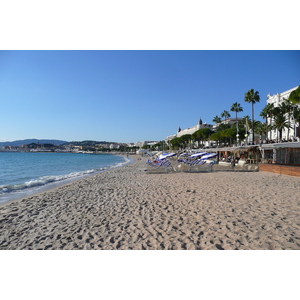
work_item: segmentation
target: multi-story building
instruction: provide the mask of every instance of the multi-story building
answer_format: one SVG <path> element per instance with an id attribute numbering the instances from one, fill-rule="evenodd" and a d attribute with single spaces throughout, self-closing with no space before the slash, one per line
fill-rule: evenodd
<path id="1" fill-rule="evenodd" d="M 139 141 L 141 142 L 137 142 L 133 145 L 136 147 L 140 149 L 144 147 L 145 146 L 152 146 L 158 143 L 157 141 Z"/>
<path id="2" fill-rule="evenodd" d="M 173 135 L 166 137 L 165 140 L 167 142 L 175 138 L 176 137 L 180 137 L 187 134 L 192 134 L 198 130 L 204 128 L 206 128 L 213 129 L 213 125 L 207 124 L 208 123 L 203 123 L 201 119 L 200 119 L 197 125 L 194 126 L 189 128 L 184 129 L 182 130 L 179 126 L 177 133 Z"/>
<path id="3" fill-rule="evenodd" d="M 291 92 L 298 88 L 298 86 L 284 92 L 274 95 L 268 94 L 267 97 L 267 104 L 272 104 L 275 106 L 273 107 L 278 107 L 284 100 L 288 98 Z M 289 138 L 288 135 L 288 129 L 284 128 L 282 132 L 282 139 L 285 140 L 291 139 L 294 140 L 299 137 L 297 134 L 297 125 L 300 126 L 294 122 L 293 118 L 291 118 L 290 123 Z M 277 140 L 277 135 L 278 133 L 276 129 L 272 129 L 271 132 L 271 140 Z M 270 118 L 268 118 L 268 122 L 269 124 L 273 124 L 273 120 Z"/>
<path id="4" fill-rule="evenodd" d="M 231 125 L 236 123 L 236 120 L 239 122 L 243 120 L 243 118 L 238 117 L 237 119 L 235 118 L 228 118 L 224 120 L 221 121 L 220 124 L 229 124 Z M 219 124 L 217 125 L 212 126 L 215 128 L 219 125 Z"/>

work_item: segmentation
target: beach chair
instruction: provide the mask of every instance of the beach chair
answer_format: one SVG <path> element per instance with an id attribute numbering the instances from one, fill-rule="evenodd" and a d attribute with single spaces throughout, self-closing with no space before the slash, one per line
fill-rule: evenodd
<path id="1" fill-rule="evenodd" d="M 146 162 L 147 166 L 147 170 L 145 170 L 149 173 L 167 173 L 174 172 L 174 169 L 170 161 L 166 159 L 162 159 L 164 160 L 152 161 L 149 160 Z"/>
<path id="2" fill-rule="evenodd" d="M 251 164 L 249 160 L 240 159 L 235 165 L 233 169 L 233 170 L 237 172 L 240 171 L 245 172 L 249 172 L 258 171 L 259 169 L 259 168 L 258 164 L 252 163 Z"/>
<path id="3" fill-rule="evenodd" d="M 194 160 L 189 163 L 189 170 L 187 171 L 191 172 L 195 172 L 200 171 L 204 168 L 203 167 L 206 163 L 206 161 L 204 160 Z"/>
<path id="4" fill-rule="evenodd" d="M 252 164 L 246 163 L 242 166 L 242 170 L 248 172 L 246 171 L 251 172 L 258 172 L 259 170 L 259 165 L 257 164 Z"/>
<path id="5" fill-rule="evenodd" d="M 189 172 L 191 167 L 191 164 L 194 162 L 189 159 L 185 158 L 183 159 L 181 159 L 177 160 L 177 164 L 176 169 L 177 172 Z"/>
<path id="6" fill-rule="evenodd" d="M 187 172 L 195 173 L 200 172 L 212 172 L 213 165 L 216 163 L 214 161 L 200 160 L 195 160 L 197 161 L 192 161 L 190 164 L 189 170 Z"/>

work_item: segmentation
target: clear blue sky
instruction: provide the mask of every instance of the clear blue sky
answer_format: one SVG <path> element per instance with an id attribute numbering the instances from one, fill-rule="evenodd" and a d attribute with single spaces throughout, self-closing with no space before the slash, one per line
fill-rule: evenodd
<path id="1" fill-rule="evenodd" d="M 0 51 L 0 100 L 1 106 L 0 129 L 0 141 L 30 138 L 47 138 L 71 141 L 88 139 L 121 142 L 133 142 L 145 140 L 159 141 L 176 132 L 179 126 L 183 129 L 196 125 L 200 117 L 205 122 L 213 124 L 212 119 L 224 110 L 230 110 L 232 103 L 239 102 L 244 110 L 239 116 L 251 115 L 251 105 L 244 102 L 244 94 L 252 88 L 258 91 L 261 99 L 259 104 L 255 104 L 255 119 L 262 120 L 258 115 L 266 103 L 267 93 L 276 94 L 300 85 L 300 51 L 203 51 L 102 51 Z"/>

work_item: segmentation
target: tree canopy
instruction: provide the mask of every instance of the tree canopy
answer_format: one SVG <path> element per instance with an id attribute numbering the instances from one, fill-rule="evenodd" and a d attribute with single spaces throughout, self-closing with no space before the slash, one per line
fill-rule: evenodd
<path id="1" fill-rule="evenodd" d="M 300 104 L 300 86 L 298 86 L 298 88 L 290 93 L 288 100 L 293 104 L 296 105 L 296 104 Z"/>

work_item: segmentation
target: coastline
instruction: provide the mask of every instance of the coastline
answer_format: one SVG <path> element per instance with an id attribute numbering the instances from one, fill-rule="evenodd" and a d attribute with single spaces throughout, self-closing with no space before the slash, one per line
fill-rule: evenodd
<path id="1" fill-rule="evenodd" d="M 298 197 L 299 178 L 265 172 L 243 173 L 194 173 L 146 174 L 146 157 L 127 165 L 90 176 L 44 192 L 0 205 L 0 249 L 103 249 L 107 250 L 152 249 L 191 249 L 213 249 L 300 249 L 300 225 L 297 221 L 300 217 L 300 204 Z"/>
<path id="2" fill-rule="evenodd" d="M 15 201 L 21 200 L 24 198 L 43 193 L 43 192 L 54 189 L 61 186 L 80 180 L 87 177 L 96 175 L 96 174 L 120 167 L 118 163 L 117 165 L 113 165 L 108 168 L 102 169 L 102 170 L 84 174 L 86 172 L 82 172 L 82 174 L 74 177 L 67 178 L 60 180 L 51 182 L 44 184 L 26 188 L 10 192 L 9 193 L 0 195 L 0 207 L 10 202 Z M 109 155 L 112 155 L 123 157 L 126 161 L 121 165 L 123 166 L 133 162 L 133 159 L 128 159 L 128 157 L 123 154 L 114 153 Z M 8 200 L 3 200 L 4 197 Z M 96 155 L 101 155 L 100 153 Z"/>

